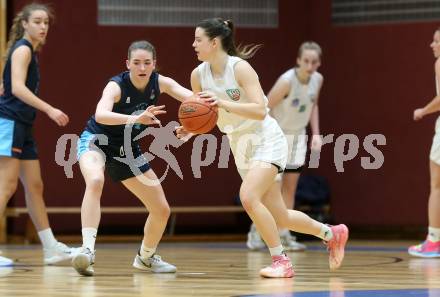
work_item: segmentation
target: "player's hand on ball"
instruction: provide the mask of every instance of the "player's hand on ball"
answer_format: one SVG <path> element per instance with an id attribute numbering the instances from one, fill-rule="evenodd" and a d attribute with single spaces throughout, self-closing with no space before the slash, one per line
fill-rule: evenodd
<path id="1" fill-rule="evenodd" d="M 197 94 L 200 98 L 202 100 L 208 103 L 212 106 L 216 106 L 220 108 L 224 105 L 222 105 L 222 100 L 217 97 L 213 92 L 209 91 L 202 91 L 204 92 L 200 92 Z"/>
<path id="2" fill-rule="evenodd" d="M 179 126 L 177 127 L 176 128 L 176 134 L 177 138 L 181 140 L 186 142 L 187 141 L 195 134 L 189 132 L 185 130 L 183 126 Z"/>

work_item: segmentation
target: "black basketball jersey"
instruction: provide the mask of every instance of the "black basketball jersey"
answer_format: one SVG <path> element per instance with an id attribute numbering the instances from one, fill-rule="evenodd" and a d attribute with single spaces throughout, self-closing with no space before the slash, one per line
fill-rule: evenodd
<path id="1" fill-rule="evenodd" d="M 0 97 L 0 117 L 16 120 L 28 125 L 32 125 L 36 115 L 36 109 L 24 102 L 19 98 L 12 94 L 11 62 L 11 58 L 14 51 L 21 46 L 26 46 L 31 49 L 32 57 L 28 66 L 25 84 L 28 89 L 33 93 L 38 96 L 40 75 L 39 77 L 39 69 L 37 57 L 30 42 L 23 38 L 16 42 L 9 51 L 3 73 L 3 81 L 4 93 Z"/>
<path id="2" fill-rule="evenodd" d="M 146 109 L 149 105 L 156 105 L 160 94 L 159 83 L 159 75 L 157 72 L 153 72 L 147 85 L 143 92 L 137 89 L 131 82 L 129 72 L 127 71 L 111 78 L 110 80 L 115 82 L 121 87 L 121 97 L 119 101 L 114 104 L 112 111 L 118 113 L 130 115 L 134 114 L 138 114 Z M 124 136 L 124 130 L 127 125 L 106 125 L 96 122 L 95 116 L 92 116 L 87 123 L 86 130 L 87 130 L 94 134 L 104 134 L 113 139 L 122 140 Z M 136 137 L 140 132 L 146 128 L 146 126 L 141 124 L 135 124 L 129 127 L 132 128 L 132 138 Z"/>

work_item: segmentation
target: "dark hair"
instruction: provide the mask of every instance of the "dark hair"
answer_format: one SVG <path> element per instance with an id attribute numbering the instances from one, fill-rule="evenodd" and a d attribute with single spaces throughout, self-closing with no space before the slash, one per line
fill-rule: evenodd
<path id="1" fill-rule="evenodd" d="M 54 20 L 54 15 L 51 8 L 46 4 L 35 3 L 31 3 L 23 7 L 21 11 L 17 14 L 13 20 L 11 28 L 9 32 L 9 38 L 6 49 L 6 58 L 9 54 L 10 50 L 17 40 L 23 38 L 25 31 L 22 24 L 22 20 L 28 22 L 30 16 L 34 11 L 39 10 L 45 11 L 48 15 L 50 20 Z"/>
<path id="2" fill-rule="evenodd" d="M 131 57 L 131 53 L 135 50 L 140 49 L 145 50 L 151 53 L 152 53 L 154 61 L 156 58 L 156 51 L 153 45 L 149 42 L 144 40 L 139 40 L 141 41 L 136 41 L 132 42 L 128 49 L 128 59 L 129 61 Z"/>
<path id="3" fill-rule="evenodd" d="M 233 56 L 237 56 L 243 59 L 251 58 L 262 45 L 261 44 L 255 45 L 256 44 L 251 44 L 243 46 L 239 45 L 238 48 L 235 44 L 234 39 L 234 26 L 232 20 L 224 20 L 221 18 L 212 18 L 210 19 L 205 19 L 198 23 L 196 27 L 202 28 L 207 36 L 211 39 L 218 37 L 220 38 L 223 50 L 229 55 Z"/>
<path id="4" fill-rule="evenodd" d="M 321 58 L 322 54 L 322 50 L 320 46 L 315 42 L 311 41 L 305 41 L 307 42 L 303 42 L 299 48 L 298 53 L 298 58 L 301 58 L 302 55 L 305 50 L 315 50 L 320 58 Z"/>

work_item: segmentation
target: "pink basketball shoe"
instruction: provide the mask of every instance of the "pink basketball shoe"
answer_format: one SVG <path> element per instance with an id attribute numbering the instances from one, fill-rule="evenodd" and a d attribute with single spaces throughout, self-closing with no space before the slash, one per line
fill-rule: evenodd
<path id="1" fill-rule="evenodd" d="M 260 275 L 267 278 L 290 278 L 294 276 L 294 273 L 290 258 L 287 255 L 283 254 L 279 256 L 272 256 L 272 263 L 271 265 L 260 270 Z"/>
<path id="2" fill-rule="evenodd" d="M 342 224 L 330 227 L 334 236 L 327 243 L 326 241 L 327 248 L 329 252 L 329 265 L 331 270 L 338 269 L 341 265 L 344 258 L 345 250 L 345 246 L 348 239 L 349 231 L 345 224 Z"/>
<path id="3" fill-rule="evenodd" d="M 424 242 L 418 245 L 415 245 L 408 248 L 408 253 L 413 256 L 428 258 L 440 257 L 440 242 L 433 242 L 426 239 Z"/>

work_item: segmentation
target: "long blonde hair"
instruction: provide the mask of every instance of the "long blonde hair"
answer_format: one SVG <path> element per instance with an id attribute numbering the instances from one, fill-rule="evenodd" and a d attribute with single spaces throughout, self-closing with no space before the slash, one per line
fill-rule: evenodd
<path id="1" fill-rule="evenodd" d="M 34 11 L 39 10 L 45 11 L 48 15 L 51 21 L 54 17 L 51 9 L 48 5 L 44 4 L 36 3 L 32 3 L 25 6 L 15 17 L 12 24 L 11 28 L 9 32 L 9 38 L 6 49 L 6 56 L 3 58 L 7 58 L 12 47 L 19 39 L 23 38 L 25 31 L 22 22 L 24 21 L 28 22 L 30 16 Z"/>

